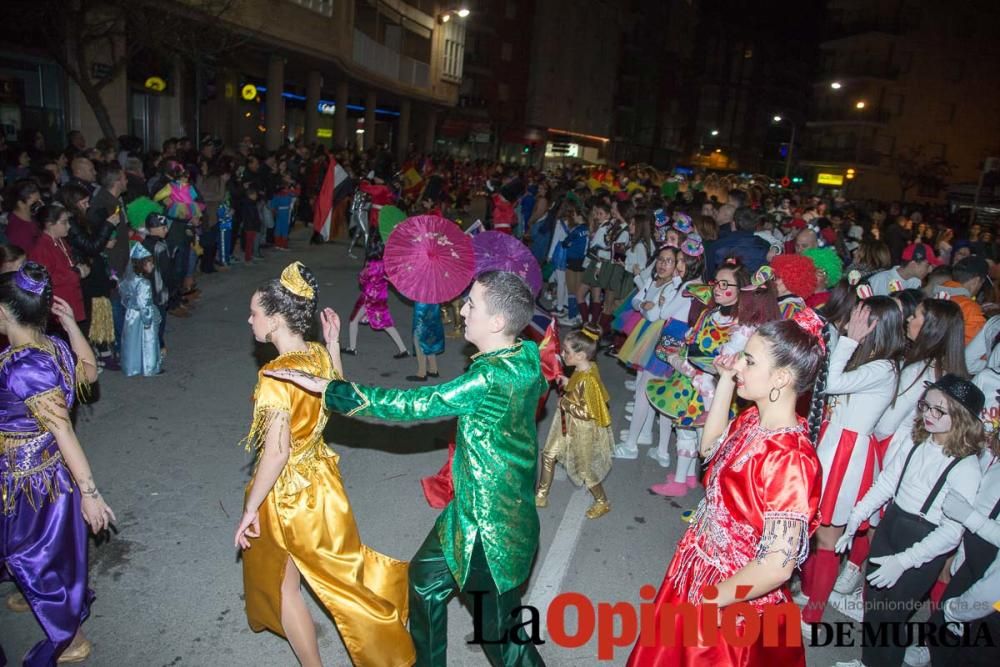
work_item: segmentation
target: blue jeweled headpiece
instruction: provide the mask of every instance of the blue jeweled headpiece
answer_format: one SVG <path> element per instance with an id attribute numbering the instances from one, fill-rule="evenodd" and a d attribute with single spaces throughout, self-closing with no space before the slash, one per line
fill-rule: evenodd
<path id="1" fill-rule="evenodd" d="M 17 286 L 23 290 L 39 295 L 43 294 L 48 281 L 43 280 L 37 280 L 28 275 L 23 266 L 16 271 L 14 280 Z"/>

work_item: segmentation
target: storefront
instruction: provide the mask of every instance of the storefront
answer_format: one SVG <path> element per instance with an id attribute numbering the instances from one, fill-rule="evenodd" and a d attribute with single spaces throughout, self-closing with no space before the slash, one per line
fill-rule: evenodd
<path id="1" fill-rule="evenodd" d="M 65 94 L 66 86 L 61 68 L 52 61 L 27 55 L 0 51 L 0 128 L 8 142 L 18 141 L 26 130 L 38 130 L 44 135 L 46 149 L 61 150 L 66 144 L 65 110 L 66 106 Z"/>

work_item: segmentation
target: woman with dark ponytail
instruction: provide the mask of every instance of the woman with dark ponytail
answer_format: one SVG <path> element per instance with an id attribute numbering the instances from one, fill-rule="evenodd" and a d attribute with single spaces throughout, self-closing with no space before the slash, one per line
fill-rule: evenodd
<path id="1" fill-rule="evenodd" d="M 322 437 L 328 416 L 321 397 L 264 374 L 268 371 L 284 369 L 300 370 L 329 380 L 343 378 L 339 344 L 340 319 L 330 308 L 323 311 L 321 319 L 326 346 L 305 340 L 317 315 L 318 284 L 311 270 L 296 261 L 252 295 L 249 324 L 257 342 L 274 344 L 280 355 L 261 369 L 255 391 L 253 421 L 245 444 L 258 454 L 257 465 L 246 492 L 244 510 L 235 537 L 236 546 L 242 549 L 246 611 L 250 627 L 257 632 L 266 629 L 287 638 L 302 665 L 321 665 L 315 628 L 299 586 L 303 578 L 335 619 L 354 665 L 406 665 L 414 662 L 414 647 L 405 626 L 407 614 L 407 564 L 371 550 L 361 542 L 337 463 L 339 457 L 328 448 Z"/>
<path id="2" fill-rule="evenodd" d="M 34 667 L 83 661 L 93 648 L 80 629 L 94 596 L 87 586 L 87 525 L 96 534 L 105 530 L 116 518 L 97 489 L 89 463 L 74 432 L 70 415 L 77 393 L 78 385 L 97 381 L 97 366 L 93 351 L 77 324 L 73 310 L 64 299 L 54 296 L 48 273 L 43 267 L 30 261 L 17 270 L 0 275 L 0 331 L 11 343 L 0 356 L 0 581 L 11 577 L 23 595 L 9 597 L 7 606 L 17 611 L 33 611 L 47 636 L 27 653 L 22 664 Z M 62 325 L 70 342 L 44 334 L 51 315 Z"/>
<path id="3" fill-rule="evenodd" d="M 802 642 L 785 643 L 791 628 L 775 627 L 776 633 L 758 633 L 754 644 L 729 645 L 721 633 L 707 646 L 693 646 L 684 638 L 704 635 L 703 621 L 715 618 L 699 608 L 694 614 L 676 614 L 679 605 L 711 603 L 721 608 L 741 601 L 760 616 L 784 624 L 789 617 L 772 611 L 791 600 L 787 584 L 792 573 L 807 557 L 810 536 L 817 526 L 821 476 L 820 463 L 814 446 L 807 436 L 805 421 L 796 415 L 797 396 L 811 388 L 824 352 L 820 334 L 823 324 L 811 309 L 804 309 L 789 320 L 774 321 L 761 325 L 748 341 L 742 355 L 718 357 L 715 365 L 721 374 L 704 427 L 699 453 L 706 461 L 705 483 L 706 495 L 679 544 L 654 603 L 655 622 L 644 624 L 673 634 L 639 640 L 627 663 L 631 667 L 650 665 L 715 665 L 719 667 L 778 665 L 806 666 Z M 735 394 L 752 405 L 729 422 L 729 407 Z"/>

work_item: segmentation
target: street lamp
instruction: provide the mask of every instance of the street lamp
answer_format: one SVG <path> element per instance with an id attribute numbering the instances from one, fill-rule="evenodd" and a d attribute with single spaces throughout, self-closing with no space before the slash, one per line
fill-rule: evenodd
<path id="1" fill-rule="evenodd" d="M 719 135 L 719 131 L 716 129 L 714 129 L 710 132 L 711 136 L 717 136 Z"/>
<path id="2" fill-rule="evenodd" d="M 786 158 L 784 174 L 785 179 L 789 177 L 795 139 L 797 130 L 797 126 L 795 123 L 791 123 L 791 134 L 788 145 L 788 150 L 786 154 Z M 785 119 L 779 114 L 774 115 L 772 120 L 776 123 L 780 123 Z"/>
<path id="3" fill-rule="evenodd" d="M 831 89 L 837 90 L 841 89 L 842 85 L 839 81 L 835 81 L 830 84 Z"/>
<path id="4" fill-rule="evenodd" d="M 463 19 L 468 17 L 471 13 L 469 9 L 463 7 L 463 8 L 444 11 L 438 18 L 439 22 L 443 24 L 449 22 L 453 15 Z"/>
<path id="5" fill-rule="evenodd" d="M 855 104 L 855 108 L 859 110 L 860 110 L 864 109 L 866 105 L 865 101 L 861 100 Z"/>

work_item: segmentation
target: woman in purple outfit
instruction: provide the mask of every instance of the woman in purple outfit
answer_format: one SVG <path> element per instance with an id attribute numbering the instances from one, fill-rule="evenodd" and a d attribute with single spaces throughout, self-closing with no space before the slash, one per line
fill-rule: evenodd
<path id="1" fill-rule="evenodd" d="M 12 578 L 47 635 L 24 656 L 24 666 L 39 667 L 85 660 L 93 648 L 80 629 L 87 616 L 94 593 L 87 588 L 87 524 L 95 534 L 104 530 L 116 519 L 96 487 L 89 464 L 73 429 L 69 414 L 77 393 L 77 383 L 92 383 L 98 378 L 94 353 L 76 323 L 72 310 L 64 300 L 53 297 L 50 279 L 43 267 L 30 261 L 16 271 L 0 274 L 0 333 L 7 336 L 11 345 L 0 353 L 0 571 L 0 581 Z M 70 344 L 44 334 L 51 312 L 68 334 Z"/>

